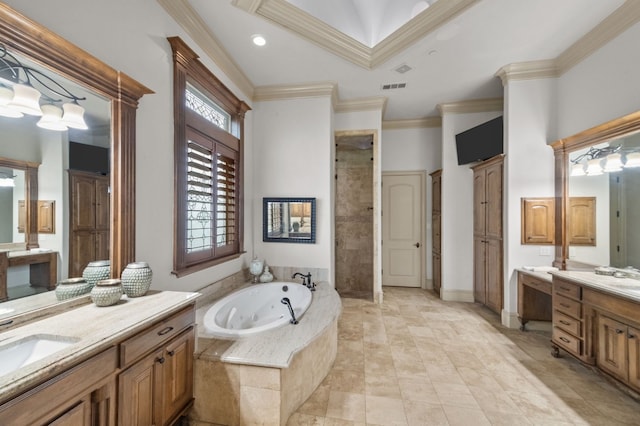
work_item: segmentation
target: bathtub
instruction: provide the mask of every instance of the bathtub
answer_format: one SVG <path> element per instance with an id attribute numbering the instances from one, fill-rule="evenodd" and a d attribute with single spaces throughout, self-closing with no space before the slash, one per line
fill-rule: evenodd
<path id="1" fill-rule="evenodd" d="M 273 329 L 290 323 L 292 318 L 287 305 L 282 302 L 285 297 L 290 301 L 296 320 L 300 319 L 312 302 L 312 293 L 307 287 L 297 283 L 289 282 L 274 282 L 263 284 L 256 284 L 236 291 L 224 297 L 212 305 L 206 312 L 203 319 L 203 324 L 207 333 L 215 337 L 236 338 L 247 336 Z"/>

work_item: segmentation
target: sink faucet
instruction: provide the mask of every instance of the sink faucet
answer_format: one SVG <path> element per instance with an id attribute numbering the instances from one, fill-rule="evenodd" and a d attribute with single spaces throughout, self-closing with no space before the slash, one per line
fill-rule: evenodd
<path id="1" fill-rule="evenodd" d="M 312 291 L 315 291 L 315 283 L 311 283 L 311 273 L 309 272 L 305 275 L 299 272 L 297 272 L 293 274 L 291 278 L 294 279 L 299 276 L 303 278 L 302 283 L 304 285 Z"/>

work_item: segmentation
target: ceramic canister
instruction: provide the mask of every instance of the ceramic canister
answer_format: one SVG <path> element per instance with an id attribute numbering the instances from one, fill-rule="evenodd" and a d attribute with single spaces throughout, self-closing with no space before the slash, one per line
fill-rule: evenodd
<path id="1" fill-rule="evenodd" d="M 55 292 L 56 298 L 61 301 L 79 296 L 90 292 L 92 287 L 84 278 L 68 278 L 70 279 L 61 280 L 56 287 Z"/>
<path id="2" fill-rule="evenodd" d="M 98 281 L 91 291 L 90 295 L 92 300 L 96 306 L 110 306 L 116 304 L 120 299 L 123 293 L 122 285 L 120 279 L 108 279 Z"/>
<path id="3" fill-rule="evenodd" d="M 110 260 L 101 260 L 89 262 L 83 271 L 82 277 L 87 281 L 92 288 L 98 281 L 108 279 L 110 276 Z"/>
<path id="4" fill-rule="evenodd" d="M 152 270 L 146 262 L 134 262 L 136 263 L 131 263 L 126 266 L 121 275 L 121 279 L 124 292 L 128 297 L 137 297 L 145 295 L 149 289 L 152 282 Z"/>

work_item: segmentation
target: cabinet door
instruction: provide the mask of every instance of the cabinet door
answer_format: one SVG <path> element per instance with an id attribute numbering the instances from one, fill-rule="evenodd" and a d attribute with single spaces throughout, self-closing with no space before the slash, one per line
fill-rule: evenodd
<path id="1" fill-rule="evenodd" d="M 119 403 L 118 424 L 131 426 L 160 425 L 159 420 L 161 416 L 161 404 L 154 404 L 154 399 L 160 396 L 162 389 L 157 384 L 162 383 L 162 366 L 165 361 L 163 357 L 163 351 L 157 351 L 136 363 L 119 375 L 119 386 L 118 399 Z"/>
<path id="2" fill-rule="evenodd" d="M 38 233 L 47 234 L 55 234 L 55 201 L 51 200 L 38 200 L 38 211 L 37 215 L 38 223 Z"/>
<path id="3" fill-rule="evenodd" d="M 432 175 L 432 210 L 433 214 L 439 213 L 441 209 L 441 175 Z"/>
<path id="4" fill-rule="evenodd" d="M 110 249 L 109 240 L 109 231 L 108 230 L 104 231 L 95 231 L 95 251 L 94 260 L 101 260 L 110 258 L 109 247 Z"/>
<path id="5" fill-rule="evenodd" d="M 163 400 L 162 404 L 163 410 L 163 424 L 168 424 L 173 421 L 178 414 L 188 405 L 193 396 L 193 360 L 195 336 L 193 327 L 172 341 L 166 348 L 164 354 L 165 362 L 163 365 L 164 371 Z"/>
<path id="6" fill-rule="evenodd" d="M 71 220 L 71 224 L 72 230 L 93 230 L 96 224 L 95 211 L 96 200 L 95 183 L 95 179 L 88 177 L 71 175 L 71 201 L 72 205 Z"/>
<path id="7" fill-rule="evenodd" d="M 96 260 L 95 254 L 96 252 L 96 234 L 91 231 L 76 231 L 71 236 L 71 245 L 70 249 L 71 253 L 69 265 L 69 277 L 81 277 L 83 270 L 90 261 Z"/>
<path id="8" fill-rule="evenodd" d="M 502 192 L 503 182 L 502 163 L 491 165 L 486 170 L 485 187 L 486 193 L 485 197 L 486 217 L 486 227 L 485 232 L 487 237 L 502 239 Z"/>
<path id="9" fill-rule="evenodd" d="M 88 399 L 84 399 L 79 403 L 51 422 L 46 424 L 50 426 L 75 426 L 84 425 L 88 426 L 91 425 L 91 404 Z"/>
<path id="10" fill-rule="evenodd" d="M 627 338 L 628 336 L 628 356 L 629 364 L 628 368 L 629 380 L 630 385 L 640 391 L 640 329 L 628 327 Z"/>
<path id="11" fill-rule="evenodd" d="M 486 244 L 484 238 L 480 237 L 474 237 L 474 298 L 476 302 L 485 304 L 486 300 L 486 269 L 485 258 Z"/>
<path id="12" fill-rule="evenodd" d="M 570 197 L 569 202 L 569 210 L 567 220 L 568 237 L 570 245 L 592 246 L 596 245 L 596 197 Z"/>
<path id="13" fill-rule="evenodd" d="M 432 254 L 433 268 L 433 283 L 434 291 L 438 294 L 440 294 L 441 282 L 441 259 L 440 254 L 434 253 Z"/>
<path id="14" fill-rule="evenodd" d="M 434 251 L 439 252 L 441 251 L 441 218 L 440 214 L 434 214 L 432 217 L 432 246 Z"/>
<path id="15" fill-rule="evenodd" d="M 95 189 L 95 200 L 96 204 L 95 211 L 96 216 L 95 223 L 96 229 L 101 230 L 108 230 L 110 223 L 109 219 L 110 205 L 109 180 L 106 178 L 100 178 L 96 180 Z"/>
<path id="16" fill-rule="evenodd" d="M 598 338 L 597 365 L 604 370 L 625 381 L 628 379 L 628 371 L 626 359 L 627 353 L 627 326 L 617 321 L 607 317 L 600 316 L 598 320 Z"/>
<path id="17" fill-rule="evenodd" d="M 555 244 L 555 198 L 521 198 L 521 244 L 544 244 L 548 245 Z"/>
<path id="18" fill-rule="evenodd" d="M 487 239 L 485 245 L 485 260 L 486 276 L 485 280 L 486 296 L 485 305 L 500 315 L 502 309 L 503 289 L 502 256 L 502 240 Z"/>
<path id="19" fill-rule="evenodd" d="M 486 210 L 485 206 L 486 204 L 485 181 L 486 175 L 483 170 L 475 171 L 474 173 L 473 192 L 474 190 L 474 206 L 473 210 L 474 224 L 474 236 L 484 236 L 486 232 Z"/>

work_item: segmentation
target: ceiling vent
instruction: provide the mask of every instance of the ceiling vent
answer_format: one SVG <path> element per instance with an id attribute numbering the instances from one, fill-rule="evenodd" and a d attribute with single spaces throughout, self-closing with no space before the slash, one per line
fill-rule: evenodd
<path id="1" fill-rule="evenodd" d="M 384 84 L 381 86 L 382 90 L 401 89 L 407 88 L 406 87 L 407 83 L 393 83 L 389 84 Z"/>
<path id="2" fill-rule="evenodd" d="M 403 74 L 411 70 L 412 69 L 409 65 L 405 64 L 402 64 L 393 71 L 395 71 L 401 74 Z"/>

